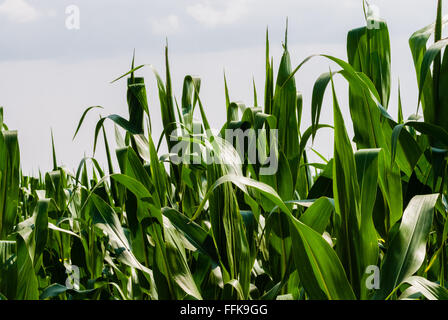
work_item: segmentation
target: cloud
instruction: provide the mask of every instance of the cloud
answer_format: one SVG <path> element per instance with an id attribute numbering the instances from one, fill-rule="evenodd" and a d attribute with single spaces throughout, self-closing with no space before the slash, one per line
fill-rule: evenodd
<path id="1" fill-rule="evenodd" d="M 250 0 L 229 0 L 225 1 L 219 0 L 200 0 L 199 2 L 189 6 L 187 6 L 187 13 L 197 21 L 207 26 L 212 27 L 222 24 L 230 24 L 235 22 L 244 16 L 248 12 Z"/>
<path id="2" fill-rule="evenodd" d="M 179 30 L 180 24 L 178 16 L 174 15 L 168 15 L 168 16 L 158 19 L 152 19 L 151 22 L 152 30 L 153 34 L 158 35 L 165 35 L 163 36 L 174 34 L 178 32 Z"/>
<path id="3" fill-rule="evenodd" d="M 35 21 L 40 15 L 38 11 L 24 0 L 5 0 L 0 6 L 0 15 L 3 15 L 13 22 L 24 23 Z"/>

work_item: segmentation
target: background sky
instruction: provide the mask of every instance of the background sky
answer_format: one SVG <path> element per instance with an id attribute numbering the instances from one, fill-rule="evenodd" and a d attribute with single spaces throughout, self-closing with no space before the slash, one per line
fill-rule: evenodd
<path id="1" fill-rule="evenodd" d="M 90 105 L 104 106 L 103 115 L 114 113 L 127 117 L 126 90 L 125 80 L 110 85 L 112 80 L 129 70 L 132 54 L 135 47 L 137 64 L 153 64 L 164 77 L 164 45 L 168 37 L 173 86 L 176 97 L 180 99 L 183 77 L 188 74 L 201 76 L 201 95 L 211 126 L 220 129 L 225 120 L 225 103 L 223 73 L 225 69 L 232 101 L 242 101 L 250 107 L 253 103 L 252 78 L 258 89 L 259 101 L 263 101 L 265 52 L 265 29 L 269 27 L 271 50 L 276 70 L 281 57 L 286 17 L 289 19 L 288 46 L 294 67 L 310 54 L 323 53 L 346 59 L 345 45 L 347 32 L 351 29 L 365 25 L 361 0 L 102 0 L 0 0 L 0 105 L 4 107 L 5 121 L 10 128 L 19 131 L 22 167 L 25 174 L 37 174 L 38 170 L 47 171 L 51 169 L 51 128 L 54 133 L 58 162 L 71 169 L 76 168 L 84 155 L 92 155 L 94 128 L 99 116 L 99 111 L 90 113 L 76 140 L 71 140 L 82 112 Z M 400 80 L 405 118 L 416 110 L 417 86 L 408 40 L 413 32 L 433 22 L 436 14 L 436 0 L 378 0 L 370 2 L 379 7 L 381 16 L 387 21 L 391 37 L 393 86 L 389 111 L 396 118 L 398 81 Z M 297 86 L 304 96 L 302 132 L 310 125 L 311 94 L 314 82 L 320 74 L 338 68 L 322 58 L 315 58 L 301 69 L 296 77 Z M 143 68 L 137 72 L 146 79 L 154 140 L 158 140 L 162 127 L 155 80 L 150 68 Z M 326 128 L 319 133 L 314 147 L 326 157 L 332 156 L 332 133 Z M 74 4 L 80 9 L 80 30 L 66 29 L 66 7 Z M 347 101 L 347 89 L 343 79 L 336 81 L 340 103 L 351 133 Z M 323 108 L 322 122 L 332 123 L 332 110 L 328 91 Z M 113 124 L 107 123 L 110 143 L 114 145 Z M 101 141 L 97 153 L 97 158 L 105 164 Z"/>

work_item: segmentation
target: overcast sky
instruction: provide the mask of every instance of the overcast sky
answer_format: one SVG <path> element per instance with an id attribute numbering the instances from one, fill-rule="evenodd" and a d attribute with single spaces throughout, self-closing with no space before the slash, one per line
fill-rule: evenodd
<path id="1" fill-rule="evenodd" d="M 101 105 L 103 115 L 115 113 L 127 116 L 125 81 L 109 84 L 112 80 L 129 69 L 134 47 L 138 64 L 153 64 L 163 75 L 163 55 L 166 36 L 169 43 L 172 78 L 176 96 L 180 98 L 183 77 L 188 74 L 198 75 L 202 78 L 201 94 L 211 125 L 220 129 L 225 117 L 223 70 L 227 76 L 231 99 L 253 105 L 252 77 L 254 78 L 261 102 L 264 85 L 265 29 L 269 26 L 271 49 L 276 69 L 280 59 L 286 16 L 289 20 L 288 45 L 294 67 L 310 54 L 323 53 L 346 59 L 345 44 L 347 31 L 365 25 L 361 0 L 104 0 L 0 0 L 0 105 L 5 107 L 5 120 L 9 127 L 19 131 L 22 166 L 25 174 L 51 170 L 51 151 L 50 128 L 54 132 L 58 161 L 71 169 L 76 167 L 84 154 L 91 155 L 95 122 L 99 116 L 98 112 L 90 114 L 78 137 L 72 142 L 72 137 L 83 110 L 88 106 Z M 415 112 L 417 97 L 415 75 L 407 38 L 415 31 L 433 22 L 435 18 L 436 0 L 377 0 L 372 2 L 380 8 L 381 15 L 388 23 L 392 45 L 393 90 L 389 110 L 396 117 L 397 83 L 400 78 L 405 117 Z M 296 76 L 297 86 L 304 96 L 304 119 L 302 131 L 309 125 L 312 87 L 319 74 L 338 67 L 320 57 L 306 65 Z M 154 134 L 156 141 L 162 130 L 160 111 L 154 78 L 150 69 L 142 69 L 137 73 L 146 78 Z M 314 145 L 327 158 L 333 153 L 330 131 L 322 131 Z M 80 30 L 68 29 L 66 7 L 76 5 L 80 11 Z M 344 81 L 338 80 L 339 98 L 344 114 L 348 115 L 347 97 Z M 327 93 L 322 121 L 332 123 L 331 104 Z M 99 147 L 98 158 L 103 161 L 103 149 Z"/>

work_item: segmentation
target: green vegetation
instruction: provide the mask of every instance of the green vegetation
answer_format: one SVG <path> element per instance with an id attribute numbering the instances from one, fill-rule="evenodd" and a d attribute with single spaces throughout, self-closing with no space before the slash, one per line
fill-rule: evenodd
<path id="1" fill-rule="evenodd" d="M 448 299 L 447 278 L 448 203 L 447 199 L 448 105 L 448 39 L 442 39 L 442 27 L 448 20 L 443 19 L 439 0 L 436 23 L 412 34 L 409 42 L 415 65 L 422 116 L 415 114 L 404 120 L 400 100 L 396 119 L 388 113 L 391 83 L 390 69 L 391 59 L 388 25 L 365 9 L 367 26 L 349 31 L 347 39 L 347 62 L 331 56 L 311 56 L 293 70 L 286 40 L 276 79 L 266 34 L 266 79 L 262 107 L 254 86 L 254 107 L 230 102 L 226 83 L 227 119 L 221 131 L 254 129 L 258 142 L 242 146 L 239 140 L 227 141 L 212 133 L 200 97 L 200 79 L 192 76 L 184 77 L 182 96 L 178 103 L 173 95 L 167 50 L 164 80 L 155 71 L 164 131 L 159 140 L 153 137 L 144 79 L 134 74 L 143 66 L 137 66 L 116 81 L 127 77 L 128 119 L 114 114 L 100 118 L 95 128 L 94 145 L 104 143 L 108 166 L 104 170 L 93 157 L 83 157 L 75 174 L 58 165 L 53 143 L 53 170 L 37 178 L 21 175 L 17 132 L 8 130 L 0 108 L 0 299 L 382 299 Z M 340 69 L 324 73 L 315 82 L 311 104 L 312 126 L 301 129 L 303 105 L 293 77 L 309 59 L 324 59 L 336 63 Z M 322 164 L 309 163 L 305 146 L 321 129 L 330 127 L 334 135 L 334 157 Z M 339 106 L 333 82 L 333 76 L 341 76 L 349 83 L 349 106 Z M 249 161 L 251 147 L 264 159 L 273 154 L 278 161 L 275 174 L 263 174 L 264 164 Z M 320 123 L 325 91 L 332 93 L 334 126 Z M 346 130 L 341 108 L 349 109 L 354 132 L 354 149 Z M 182 140 L 191 162 L 175 162 L 177 140 Z M 115 137 L 118 147 L 113 156 L 104 125 L 115 124 Z M 83 114 L 75 134 L 82 128 L 83 120 L 99 107 L 90 107 Z M 164 138 L 171 153 L 167 155 L 157 154 Z M 201 122 L 192 116 L 199 107 Z M 202 151 L 207 157 L 198 157 L 194 150 Z M 114 155 L 119 165 L 118 169 L 113 166 Z M 178 134 L 175 140 L 172 134 L 175 128 Z M 226 161 L 210 161 L 213 157 Z"/>

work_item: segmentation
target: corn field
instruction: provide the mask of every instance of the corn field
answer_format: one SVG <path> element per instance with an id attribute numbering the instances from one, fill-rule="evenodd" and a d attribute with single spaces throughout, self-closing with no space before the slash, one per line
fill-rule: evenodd
<path id="1" fill-rule="evenodd" d="M 448 38 L 442 37 L 442 29 L 448 20 L 442 16 L 442 0 L 438 0 L 435 23 L 415 32 L 409 40 L 419 92 L 417 112 L 405 119 L 400 99 L 391 102 L 391 48 L 387 23 L 373 14 L 366 2 L 364 9 L 366 25 L 347 32 L 347 61 L 328 55 L 312 55 L 297 66 L 291 65 L 286 33 L 281 60 L 275 71 L 267 34 L 264 96 L 254 87 L 253 107 L 230 101 L 226 82 L 225 89 L 227 117 L 218 133 L 211 130 L 200 94 L 201 78 L 185 75 L 180 100 L 173 93 L 167 46 L 163 78 L 154 69 L 160 106 L 148 106 L 146 82 L 136 73 L 149 66 L 132 64 L 131 70 L 114 81 L 127 81 L 127 115 L 101 116 L 94 129 L 82 125 L 85 119 L 105 110 L 98 106 L 88 107 L 81 116 L 74 138 L 80 130 L 91 130 L 95 148 L 103 143 L 108 166 L 102 168 L 94 156 L 82 158 L 75 173 L 58 163 L 53 142 L 53 170 L 35 177 L 22 175 L 18 133 L 8 128 L 4 119 L 4 108 L 0 108 L 0 300 L 31 300 L 44 299 L 67 300 L 259 300 L 401 300 L 448 299 L 448 256 L 448 167 Z M 301 93 L 293 78 L 311 58 L 339 66 L 322 74 L 315 82 L 312 92 Z M 330 128 L 334 137 L 333 158 L 315 164 L 308 161 L 309 146 L 322 128 Z M 339 105 L 333 77 L 343 78 L 348 84 L 348 105 Z M 164 131 L 160 137 L 153 135 L 151 109 L 158 107 L 161 111 Z M 334 125 L 321 123 L 321 112 L 333 112 Z M 303 113 L 311 113 L 312 125 L 306 129 L 301 126 Z M 398 115 L 392 115 L 387 111 L 390 104 L 398 105 Z M 312 97 L 311 106 L 303 105 L 302 94 Z M 345 126 L 350 121 L 355 135 L 350 138 Z M 114 126 L 115 137 L 108 136 L 106 126 Z M 329 106 L 324 103 L 325 92 L 333 98 Z M 110 149 L 110 140 L 115 139 L 117 150 Z M 168 153 L 161 153 L 161 145 L 167 143 Z"/>

